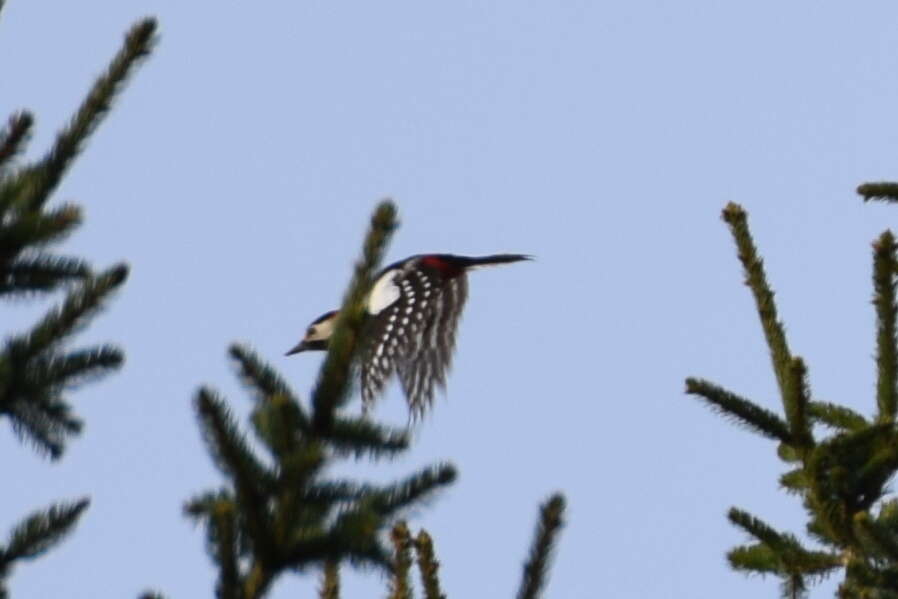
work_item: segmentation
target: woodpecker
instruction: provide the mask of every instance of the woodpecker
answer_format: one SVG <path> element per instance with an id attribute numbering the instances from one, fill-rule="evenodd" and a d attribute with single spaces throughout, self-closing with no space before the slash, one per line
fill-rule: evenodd
<path id="1" fill-rule="evenodd" d="M 470 257 L 447 254 L 423 254 L 409 257 L 388 266 L 378 273 L 365 301 L 366 319 L 361 336 L 360 359 L 361 390 L 363 406 L 369 407 L 383 390 L 391 375 L 396 372 L 413 416 L 421 416 L 432 401 L 436 386 L 444 387 L 455 344 L 457 326 L 467 295 L 467 272 L 477 268 L 530 260 L 530 256 L 518 254 L 502 254 L 480 257 Z M 335 309 L 322 315 L 310 324 L 301 342 L 287 352 L 287 356 L 308 350 L 326 350 L 338 313 Z"/>

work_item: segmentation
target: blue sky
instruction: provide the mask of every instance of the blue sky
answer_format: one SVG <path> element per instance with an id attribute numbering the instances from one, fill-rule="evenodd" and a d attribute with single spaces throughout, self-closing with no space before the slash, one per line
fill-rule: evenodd
<path id="1" fill-rule="evenodd" d="M 282 357 L 311 319 L 339 302 L 371 211 L 380 197 L 394 197 L 403 219 L 387 260 L 427 251 L 477 254 L 510 251 L 535 254 L 537 261 L 474 274 L 449 390 L 417 432 L 413 452 L 392 464 L 359 464 L 348 472 L 383 481 L 435 461 L 452 460 L 461 478 L 443 497 L 409 518 L 434 536 L 449 597 L 512 597 L 540 502 L 555 489 L 565 492 L 570 506 L 547 597 L 754 597 L 775 595 L 777 581 L 745 578 L 728 570 L 723 552 L 746 538 L 724 520 L 729 506 L 741 506 L 783 529 L 800 532 L 804 522 L 798 502 L 776 489 L 781 466 L 770 443 L 731 425 L 682 393 L 685 376 L 704 376 L 772 408 L 779 402 L 755 311 L 719 211 L 730 200 L 745 205 L 795 351 L 807 359 L 814 396 L 872 412 L 874 383 L 870 241 L 898 219 L 895 207 L 863 205 L 852 190 L 862 181 L 898 178 L 898 60 L 895 3 L 647 2 L 264 3 L 85 0 L 77 3 L 9 0 L 0 20 L 0 114 L 26 106 L 38 116 L 31 156 L 42 152 L 116 50 L 129 23 L 148 13 L 160 18 L 161 41 L 57 193 L 55 202 L 76 201 L 86 208 L 86 225 L 64 247 L 101 267 L 125 259 L 133 275 L 111 307 L 80 337 L 83 343 L 111 340 L 125 347 L 129 361 L 121 373 L 72 396 L 88 427 L 59 464 L 48 464 L 6 430 L 0 444 L 14 480 L 0 499 L 0 531 L 40 505 L 88 494 L 94 501 L 75 534 L 51 554 L 14 572 L 11 589 L 15 597 L 130 597 L 151 586 L 173 598 L 210 596 L 214 574 L 199 531 L 180 515 L 184 499 L 221 482 L 202 445 L 190 401 L 199 384 L 209 383 L 225 393 L 241 419 L 250 407 L 225 358 L 228 343 L 246 341 L 283 373 L 306 399 L 320 361 L 317 356 Z M 346 597 L 383 594 L 385 581 L 371 572 L 345 580 Z M 395 389 L 378 407 L 378 417 L 404 424 L 404 405 Z M 273 599 L 309 595 L 314 579 L 280 581 Z M 34 305 L 3 306 L 12 333 L 35 317 Z"/>

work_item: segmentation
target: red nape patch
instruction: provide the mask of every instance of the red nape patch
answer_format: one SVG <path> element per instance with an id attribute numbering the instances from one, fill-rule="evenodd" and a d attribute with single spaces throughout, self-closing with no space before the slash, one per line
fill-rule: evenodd
<path id="1" fill-rule="evenodd" d="M 421 258 L 421 263 L 428 267 L 439 271 L 444 277 L 456 277 L 464 271 L 463 267 L 448 260 L 438 255 L 428 255 Z"/>

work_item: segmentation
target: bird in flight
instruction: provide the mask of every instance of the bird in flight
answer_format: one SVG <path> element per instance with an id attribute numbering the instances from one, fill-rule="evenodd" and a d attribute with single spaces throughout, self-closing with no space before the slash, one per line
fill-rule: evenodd
<path id="1" fill-rule="evenodd" d="M 376 275 L 365 305 L 366 318 L 360 342 L 361 393 L 364 407 L 369 407 L 384 389 L 393 372 L 397 375 L 413 416 L 422 415 L 432 402 L 436 386 L 444 387 L 454 348 L 458 321 L 467 297 L 467 272 L 477 268 L 530 260 L 530 256 L 519 254 L 500 254 L 481 257 L 470 257 L 447 254 L 423 254 L 409 257 L 386 267 Z M 302 340 L 285 355 L 290 355 L 309 350 L 326 350 L 338 315 L 338 311 L 330 311 L 315 319 L 309 326 Z"/>

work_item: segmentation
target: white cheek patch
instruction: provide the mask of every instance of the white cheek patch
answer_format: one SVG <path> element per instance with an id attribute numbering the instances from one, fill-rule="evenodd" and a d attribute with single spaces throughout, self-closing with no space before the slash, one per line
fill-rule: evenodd
<path id="1" fill-rule="evenodd" d="M 401 292 L 398 286 L 393 282 L 398 271 L 390 271 L 381 276 L 376 282 L 369 295 L 367 303 L 367 312 L 373 315 L 377 314 L 397 301 L 401 296 Z"/>
<path id="2" fill-rule="evenodd" d="M 312 332 L 306 336 L 306 340 L 310 341 L 327 340 L 331 337 L 333 330 L 333 326 L 335 319 L 329 319 L 314 325 Z"/>

